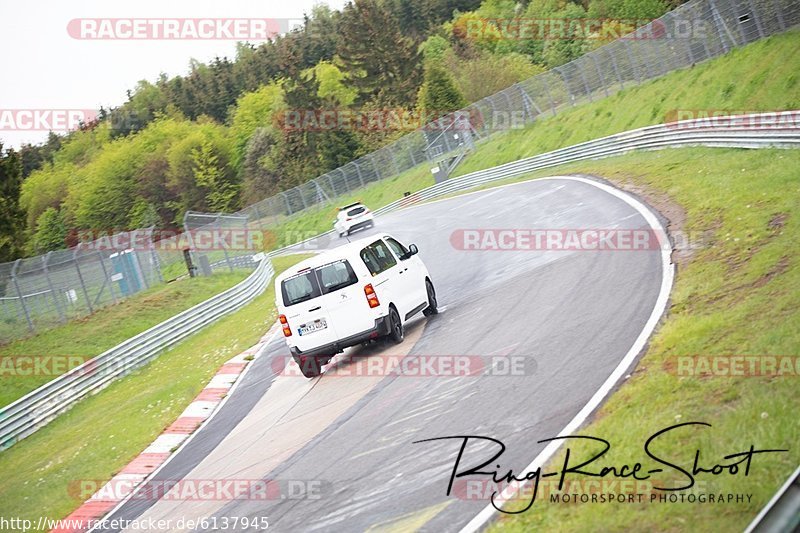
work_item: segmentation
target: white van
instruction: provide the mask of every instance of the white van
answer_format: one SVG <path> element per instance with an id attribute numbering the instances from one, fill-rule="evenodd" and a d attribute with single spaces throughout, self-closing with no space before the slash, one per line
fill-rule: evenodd
<path id="1" fill-rule="evenodd" d="M 405 323 L 419 312 L 429 316 L 437 313 L 437 302 L 433 283 L 415 245 L 405 246 L 387 233 L 362 239 L 322 253 L 301 262 L 276 277 L 275 284 L 276 303 L 283 332 L 293 357 L 306 377 L 319 376 L 321 367 L 344 348 L 384 336 L 396 343 L 402 342 Z"/>

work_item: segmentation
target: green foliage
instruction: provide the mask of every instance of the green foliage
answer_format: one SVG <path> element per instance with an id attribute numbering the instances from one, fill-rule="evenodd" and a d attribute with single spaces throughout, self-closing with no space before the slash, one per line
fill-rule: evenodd
<path id="1" fill-rule="evenodd" d="M 25 214 L 19 203 L 22 174 L 22 165 L 18 154 L 12 150 L 5 152 L 0 142 L 0 262 L 6 262 L 16 258 L 21 251 L 23 244 L 23 234 L 25 222 Z"/>
<path id="2" fill-rule="evenodd" d="M 466 106 L 467 102 L 462 94 L 456 86 L 451 75 L 444 68 L 438 67 L 433 67 L 426 69 L 425 80 L 419 92 L 418 101 L 418 108 L 427 115 L 430 114 L 439 115 L 454 111 Z"/>
<path id="3" fill-rule="evenodd" d="M 354 103 L 358 95 L 357 89 L 350 87 L 346 84 L 347 78 L 345 73 L 337 66 L 333 63 L 328 61 L 322 61 L 314 67 L 305 71 L 307 76 L 313 76 L 318 85 L 317 96 L 329 103 L 335 106 L 342 107 L 349 107 Z"/>
<path id="4" fill-rule="evenodd" d="M 67 228 L 62 215 L 57 209 L 49 206 L 38 218 L 36 224 L 36 230 L 30 243 L 32 255 L 65 248 L 65 244 L 68 232 Z"/>
<path id="5" fill-rule="evenodd" d="M 239 187 L 237 183 L 231 181 L 220 164 L 220 159 L 215 152 L 215 148 L 209 140 L 204 140 L 199 147 L 192 149 L 191 156 L 195 181 L 198 186 L 206 190 L 206 201 L 211 211 L 216 212 L 233 212 L 237 206 Z"/>

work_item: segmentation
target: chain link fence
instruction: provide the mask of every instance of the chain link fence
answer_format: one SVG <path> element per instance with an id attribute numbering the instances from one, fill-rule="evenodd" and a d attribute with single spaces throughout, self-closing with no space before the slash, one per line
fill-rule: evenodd
<path id="1" fill-rule="evenodd" d="M 331 202 L 338 197 L 350 194 L 374 182 L 394 177 L 424 164 L 429 168 L 443 161 L 451 167 L 465 147 L 498 131 L 521 126 L 540 117 L 556 115 L 560 110 L 608 96 L 617 91 L 724 54 L 731 49 L 786 30 L 800 23 L 800 0 L 696 0 L 683 5 L 622 38 L 600 47 L 568 63 L 511 86 L 406 135 L 383 148 L 307 182 L 256 203 L 239 212 L 263 227 L 276 225 L 298 214 Z"/>
<path id="2" fill-rule="evenodd" d="M 83 242 L 75 247 L 0 265 L 0 341 L 6 341 L 89 314 L 106 305 L 117 302 L 131 295 L 163 282 L 160 261 L 153 242 L 153 227 L 101 237 L 91 242 Z"/>
<path id="3" fill-rule="evenodd" d="M 727 53 L 731 49 L 786 30 L 800 24 L 800 0 L 693 0 L 625 37 L 598 48 L 573 61 L 509 87 L 412 132 L 374 152 L 305 183 L 265 199 L 234 214 L 187 213 L 184 222 L 186 233 L 155 240 L 152 228 L 127 232 L 72 248 L 0 265 L 0 342 L 5 342 L 92 312 L 142 290 L 187 273 L 183 250 L 191 248 L 192 263 L 202 273 L 254 267 L 253 253 L 270 248 L 272 229 L 299 214 L 328 206 L 337 199 L 376 182 L 416 169 L 444 164 L 449 169 L 475 144 L 493 133 L 526 124 L 578 104 L 605 97 L 617 91 Z M 216 238 L 223 244 L 209 246 L 199 239 Z"/>

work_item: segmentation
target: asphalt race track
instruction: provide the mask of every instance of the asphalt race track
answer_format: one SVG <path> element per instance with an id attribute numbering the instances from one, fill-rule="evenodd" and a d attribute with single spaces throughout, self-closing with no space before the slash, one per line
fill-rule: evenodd
<path id="1" fill-rule="evenodd" d="M 309 381 L 285 366 L 288 350 L 279 334 L 255 360 L 223 407 L 154 477 L 163 480 L 272 480 L 281 490 L 267 497 L 230 500 L 131 499 L 107 518 L 133 518 L 268 517 L 270 531 L 362 531 L 372 529 L 458 531 L 489 504 L 488 495 L 456 490 L 448 497 L 445 492 L 461 441 L 454 440 L 412 444 L 417 440 L 456 435 L 483 435 L 502 440 L 507 447 L 501 466 L 521 474 L 545 446 L 536 440 L 557 436 L 603 384 L 638 339 L 657 303 L 663 279 L 661 251 L 462 251 L 451 245 L 452 232 L 465 229 L 576 229 L 649 228 L 643 216 L 626 202 L 591 184 L 563 179 L 547 179 L 512 185 L 413 207 L 378 218 L 375 228 L 353 234 L 354 238 L 387 231 L 406 244 L 416 243 L 434 281 L 442 313 L 428 320 L 420 315 L 407 329 L 405 343 L 393 347 L 383 343 L 352 349 L 334 359 L 320 378 Z M 496 355 L 523 362 L 511 376 L 500 367 L 469 375 L 428 376 L 378 375 L 364 370 L 370 359 L 395 360 L 407 354 L 426 356 L 472 355 L 491 362 Z M 493 447 L 476 445 L 468 447 L 461 466 L 476 466 L 492 455 Z M 334 237 L 319 244 L 325 248 L 344 242 Z"/>

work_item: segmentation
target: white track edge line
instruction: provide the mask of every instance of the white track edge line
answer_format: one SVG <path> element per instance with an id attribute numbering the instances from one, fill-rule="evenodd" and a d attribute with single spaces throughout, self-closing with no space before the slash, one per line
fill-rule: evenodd
<path id="1" fill-rule="evenodd" d="M 662 281 L 660 291 L 652 312 L 643 329 L 632 346 L 611 374 L 585 405 L 561 431 L 559 435 L 567 435 L 575 431 L 602 402 L 608 395 L 645 346 L 660 320 L 666 309 L 674 277 L 674 266 L 671 262 L 671 250 L 662 247 Z M 666 233 L 658 219 L 646 206 L 629 194 L 603 183 L 577 176 L 551 176 L 536 180 L 571 180 L 590 184 L 624 201 L 639 212 L 654 230 Z M 489 504 L 461 529 L 461 533 L 473 533 L 481 530 L 492 518 L 498 512 L 491 503 Z M 551 441 L 533 460 L 523 472 L 534 471 L 550 459 L 561 446 L 562 441 Z M 500 495 L 500 500 L 508 500 L 526 484 L 521 484 L 513 488 L 509 484 Z"/>

